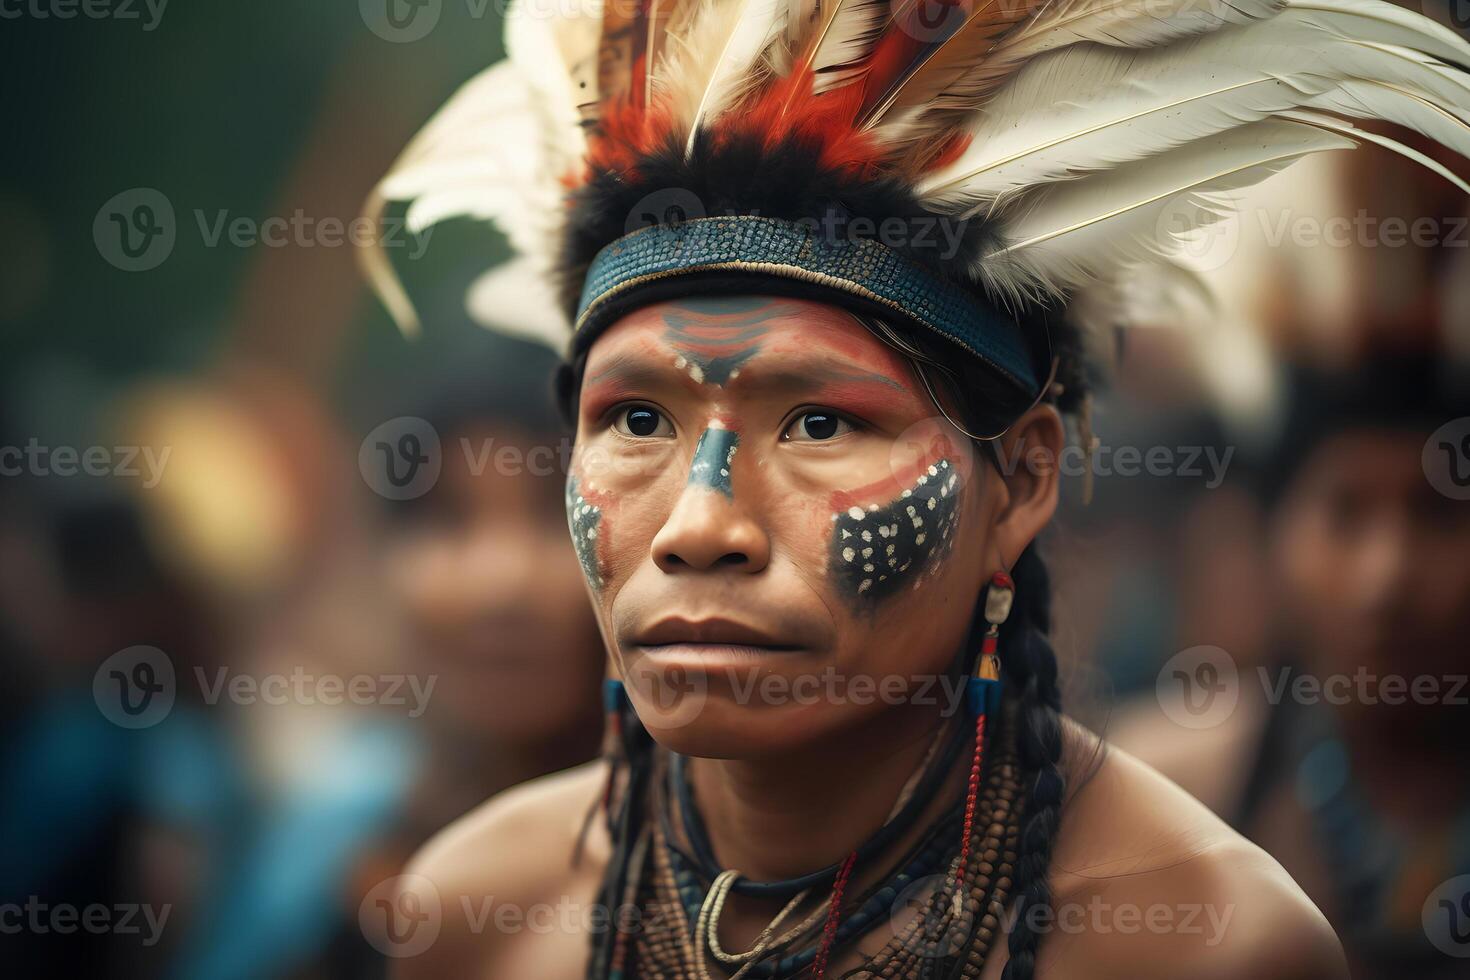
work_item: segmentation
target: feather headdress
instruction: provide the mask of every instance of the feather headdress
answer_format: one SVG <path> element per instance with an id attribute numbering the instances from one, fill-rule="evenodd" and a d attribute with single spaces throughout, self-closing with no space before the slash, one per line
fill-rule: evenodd
<path id="1" fill-rule="evenodd" d="M 1417 150 L 1353 120 L 1384 120 L 1470 155 L 1470 44 L 1424 17 L 1380 0 L 602 0 L 519 0 L 507 17 L 508 58 L 465 86 L 407 150 L 377 191 L 378 200 L 412 200 L 407 219 L 416 229 L 454 214 L 490 219 L 508 235 L 520 259 L 490 273 L 472 292 L 473 311 L 494 325 L 535 333 L 558 348 L 583 345 L 649 282 L 666 285 L 686 267 L 717 283 L 753 274 L 826 288 L 919 322 L 1013 368 L 977 334 L 1032 307 L 1057 304 L 1131 266 L 1163 261 L 1183 238 L 1230 213 L 1230 196 L 1310 154 L 1372 142 L 1414 159 L 1470 192 L 1464 181 Z M 868 219 L 858 258 L 805 247 L 786 232 L 801 221 L 808 241 L 821 220 L 851 228 Z M 413 324 L 411 309 L 379 256 L 373 275 L 401 323 Z M 654 249 L 642 232 L 666 220 L 696 230 Z M 933 244 L 918 242 L 919 221 L 950 221 L 958 230 Z M 959 293 L 1001 312 L 977 326 Z M 889 237 L 877 229 L 896 217 L 902 233 Z"/>

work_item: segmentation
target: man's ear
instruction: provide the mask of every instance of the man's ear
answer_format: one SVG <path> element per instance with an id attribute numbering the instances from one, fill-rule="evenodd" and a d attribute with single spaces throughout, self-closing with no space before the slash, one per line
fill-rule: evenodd
<path id="1" fill-rule="evenodd" d="M 994 446 L 999 475 L 1005 487 L 990 538 L 996 568 L 1009 568 L 1052 518 L 1057 507 L 1059 494 L 1059 462 L 1066 443 L 1065 426 L 1059 413 L 1051 404 L 1039 404 L 1022 416 Z"/>

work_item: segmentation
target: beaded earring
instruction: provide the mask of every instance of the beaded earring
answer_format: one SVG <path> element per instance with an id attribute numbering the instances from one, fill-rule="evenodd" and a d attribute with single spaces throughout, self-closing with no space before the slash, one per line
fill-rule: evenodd
<path id="1" fill-rule="evenodd" d="M 968 782 L 961 843 L 955 874 L 954 904 L 956 917 L 961 914 L 964 894 L 964 875 L 969 856 L 984 754 L 986 718 L 998 712 L 1001 700 L 1002 686 L 998 648 L 999 629 L 1010 614 L 1014 597 L 1014 584 L 1006 572 L 997 572 L 992 577 L 985 599 L 984 616 L 988 625 L 973 675 L 967 680 L 967 701 L 970 712 L 975 719 L 975 745 Z"/>
<path id="2" fill-rule="evenodd" d="M 973 674 L 967 682 L 967 701 L 971 715 L 978 717 L 994 713 L 999 707 L 1002 685 L 998 652 L 999 627 L 1008 619 L 1014 600 L 1014 585 L 1008 574 L 1002 571 L 993 575 L 985 598 L 984 615 L 988 626 L 982 642 L 982 649 Z"/>

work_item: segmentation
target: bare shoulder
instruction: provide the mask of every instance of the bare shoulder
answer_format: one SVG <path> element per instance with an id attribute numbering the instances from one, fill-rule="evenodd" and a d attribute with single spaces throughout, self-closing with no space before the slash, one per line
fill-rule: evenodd
<path id="1" fill-rule="evenodd" d="M 607 837 L 601 821 L 593 820 L 580 861 L 571 861 L 586 816 L 601 792 L 606 772 L 603 762 L 595 762 L 530 781 L 501 793 L 438 833 L 411 860 L 402 879 L 400 905 L 438 912 L 438 936 L 427 949 L 395 961 L 395 979 L 521 975 L 580 977 L 585 964 L 585 935 L 577 926 L 582 913 L 592 902 L 607 859 Z"/>
<path id="2" fill-rule="evenodd" d="M 1124 751 L 1105 745 L 1081 727 L 1069 724 L 1067 762 L 1075 786 L 1064 810 L 1052 861 L 1053 914 L 1040 948 L 1037 973 L 1042 977 L 1112 977 L 1207 980 L 1343 980 L 1347 975 L 1340 944 L 1322 914 L 1271 856 L 1239 834 L 1175 784 Z"/>
<path id="3" fill-rule="evenodd" d="M 1151 694 L 1120 705 L 1107 725 L 1106 738 L 1109 745 L 1123 750 L 1170 779 L 1216 813 L 1229 813 L 1238 805 L 1267 719 L 1263 705 L 1244 697 L 1225 720 L 1207 727 L 1191 728 L 1174 723 L 1160 708 L 1158 699 Z"/>

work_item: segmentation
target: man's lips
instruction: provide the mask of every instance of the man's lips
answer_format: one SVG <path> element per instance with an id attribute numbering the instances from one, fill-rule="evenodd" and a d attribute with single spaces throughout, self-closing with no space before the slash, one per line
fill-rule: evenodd
<path id="1" fill-rule="evenodd" d="M 694 620 L 671 616 L 659 621 L 651 627 L 636 634 L 635 643 L 640 647 L 656 649 L 661 647 L 712 648 L 745 648 L 775 652 L 798 650 L 799 645 L 748 624 L 722 618 L 710 618 Z"/>

